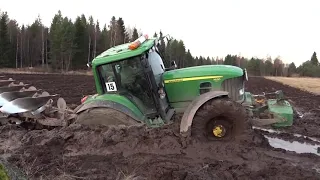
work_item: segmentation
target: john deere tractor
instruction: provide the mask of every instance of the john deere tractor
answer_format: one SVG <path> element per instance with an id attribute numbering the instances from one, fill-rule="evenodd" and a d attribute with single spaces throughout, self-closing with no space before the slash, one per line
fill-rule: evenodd
<path id="1" fill-rule="evenodd" d="M 289 102 L 285 100 L 281 91 L 272 93 L 276 97 L 270 100 L 265 97 L 270 94 L 253 95 L 245 90 L 245 83 L 248 79 L 246 70 L 238 67 L 226 65 L 205 65 L 178 69 L 174 60 L 169 68 L 165 67 L 162 56 L 158 49 L 159 41 L 155 38 L 149 38 L 146 34 L 133 42 L 120 45 L 110 48 L 95 58 L 88 66 L 92 68 L 96 87 L 96 94 L 87 96 L 81 99 L 81 104 L 75 110 L 70 110 L 62 98 L 58 98 L 56 107 L 52 107 L 56 95 L 50 95 L 46 92 L 40 91 L 33 87 L 26 88 L 24 84 L 12 84 L 3 88 L 0 95 L 1 111 L 6 122 L 35 122 L 49 126 L 63 126 L 71 123 L 86 124 L 113 125 L 133 125 L 141 123 L 151 127 L 158 127 L 180 121 L 180 132 L 182 136 L 192 136 L 209 140 L 227 140 L 232 139 L 242 132 L 247 125 L 256 125 L 291 126 L 293 119 L 293 111 Z M 176 120 L 173 116 L 181 114 L 182 119 Z M 14 79 L 4 80 L 9 83 Z"/>

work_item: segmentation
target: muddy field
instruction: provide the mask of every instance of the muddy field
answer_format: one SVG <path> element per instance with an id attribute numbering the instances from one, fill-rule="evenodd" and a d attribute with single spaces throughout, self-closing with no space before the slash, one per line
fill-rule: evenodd
<path id="1" fill-rule="evenodd" d="M 277 179 L 320 179 L 320 153 L 317 153 L 317 149 L 320 145 L 319 141 L 320 137 L 320 97 L 262 78 L 250 78 L 250 82 L 247 86 L 247 90 L 256 93 L 267 92 L 282 89 L 296 107 L 297 111 L 301 117 L 297 117 L 293 127 L 278 130 L 286 133 L 279 134 L 268 130 L 248 130 L 236 143 L 209 143 L 191 139 L 183 139 L 179 137 L 176 126 L 153 129 L 147 129 L 143 126 L 139 127 L 96 127 L 74 126 L 59 129 L 30 131 L 14 126 L 0 126 L 0 151 L 2 164 L 5 164 L 16 177 L 26 176 L 30 179 L 66 180 L 77 179 L 100 180 L 111 179 L 161 179 L 165 180 L 172 179 L 184 179 L 188 180 L 195 179 Z M 32 75 L 14 75 L 9 76 L 27 83 L 31 83 L 38 88 L 46 90 L 50 93 L 57 93 L 66 99 L 68 104 L 79 104 L 82 95 L 93 94 L 95 89 L 92 76 Z M 19 170 L 15 168 L 19 168 L 24 175 L 16 175 Z"/>

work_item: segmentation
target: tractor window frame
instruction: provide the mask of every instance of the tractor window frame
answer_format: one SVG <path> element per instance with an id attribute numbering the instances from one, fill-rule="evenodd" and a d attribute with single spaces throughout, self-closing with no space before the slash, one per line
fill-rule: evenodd
<path id="1" fill-rule="evenodd" d="M 117 64 L 118 64 L 124 61 L 131 61 L 128 59 L 139 58 L 138 62 L 139 64 L 139 69 L 140 69 L 142 73 L 141 75 L 147 80 L 148 80 L 147 75 L 147 73 L 144 66 L 143 60 L 145 60 L 146 56 L 146 54 L 144 53 L 137 56 L 133 56 L 125 59 L 113 62 L 102 64 L 97 66 L 96 69 L 97 73 L 98 73 L 100 85 L 102 89 L 103 94 L 117 94 L 125 96 L 127 98 L 141 110 L 145 115 L 150 116 L 155 116 L 157 113 L 157 101 L 155 101 L 153 97 L 151 97 L 152 101 L 152 104 L 148 105 L 147 103 L 145 106 L 152 106 L 152 109 L 156 110 L 153 112 L 148 113 L 144 113 L 144 111 L 130 96 L 126 95 L 127 93 L 126 88 L 122 87 L 121 79 L 119 82 L 119 78 L 115 78 L 117 89 L 117 91 L 109 92 L 107 90 L 106 86 L 106 82 L 104 78 L 101 76 L 103 75 L 102 72 L 103 71 L 102 67 L 107 65 L 111 65 L 109 66 L 114 67 L 116 63 Z M 147 91 L 152 94 L 153 92 L 151 88 L 149 86 L 148 88 L 144 90 Z M 114 76 L 116 71 L 115 68 L 113 68 L 112 69 Z M 150 83 L 149 81 L 148 84 Z"/>
<path id="2" fill-rule="evenodd" d="M 103 71 L 102 67 L 106 65 L 107 65 L 111 64 L 109 65 L 113 66 L 112 64 L 116 63 L 114 62 L 110 62 L 112 63 L 107 63 L 99 65 L 96 68 L 97 73 L 98 71 L 99 83 L 102 89 L 102 93 L 105 94 L 119 94 L 120 91 L 109 92 L 106 90 L 106 86 L 104 78 L 102 76 L 102 71 Z M 118 81 L 117 77 L 116 80 L 116 84 L 121 84 Z M 115 71 L 113 67 L 112 71 L 114 75 L 115 73 Z M 116 62 L 118 62 L 117 60 Z M 118 89 L 118 86 L 117 87 Z"/>
<path id="3" fill-rule="evenodd" d="M 106 86 L 106 82 L 102 76 L 102 71 L 103 71 L 102 67 L 108 65 L 112 66 L 112 74 L 115 75 L 117 74 L 115 68 L 114 69 L 115 64 L 121 63 L 128 60 L 129 59 L 139 58 L 139 64 L 141 65 L 141 69 L 140 69 L 143 73 L 144 77 L 145 75 L 145 73 L 142 66 L 141 61 L 141 55 L 137 55 L 139 56 L 135 56 L 124 59 L 117 61 L 112 62 L 99 65 L 98 65 L 96 69 L 98 73 L 100 84 L 102 88 L 102 92 L 105 94 L 117 94 L 121 93 L 121 90 L 124 89 L 121 84 L 121 77 L 120 79 L 117 75 L 115 78 L 117 89 L 117 91 L 109 92 L 107 91 Z M 119 87 L 121 88 L 118 88 Z"/>

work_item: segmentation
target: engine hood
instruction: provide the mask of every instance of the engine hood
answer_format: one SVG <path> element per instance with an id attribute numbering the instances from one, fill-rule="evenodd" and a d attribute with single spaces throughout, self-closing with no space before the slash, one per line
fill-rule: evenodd
<path id="1" fill-rule="evenodd" d="M 242 76 L 243 76 L 243 69 L 240 68 L 235 66 L 227 65 L 205 65 L 201 66 L 197 66 L 179 69 L 168 71 L 163 74 L 163 79 L 165 83 L 171 81 L 183 81 L 183 79 L 188 78 L 198 78 L 196 79 L 203 78 L 207 78 L 205 77 L 212 78 L 217 78 L 220 80 L 237 77 Z"/>

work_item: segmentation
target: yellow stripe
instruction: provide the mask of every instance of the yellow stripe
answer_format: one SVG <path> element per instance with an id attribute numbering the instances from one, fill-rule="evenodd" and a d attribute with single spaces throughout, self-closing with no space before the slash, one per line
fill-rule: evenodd
<path id="1" fill-rule="evenodd" d="M 171 83 L 180 82 L 191 81 L 198 80 L 211 79 L 215 80 L 220 79 L 224 76 L 202 76 L 200 77 L 184 78 L 177 79 L 167 80 L 163 81 L 166 83 Z"/>

